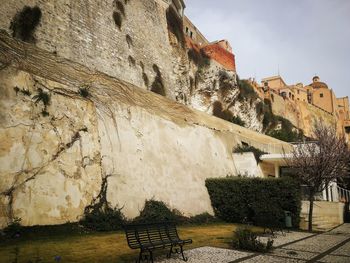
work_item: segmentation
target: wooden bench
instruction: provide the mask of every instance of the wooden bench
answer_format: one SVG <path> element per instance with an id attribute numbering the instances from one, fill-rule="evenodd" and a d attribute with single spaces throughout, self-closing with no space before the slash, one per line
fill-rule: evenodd
<path id="1" fill-rule="evenodd" d="M 132 224 L 124 225 L 123 227 L 125 231 L 128 244 L 131 249 L 140 249 L 139 258 L 135 262 L 140 262 L 145 260 L 153 262 L 153 250 L 160 249 L 171 248 L 167 254 L 167 258 L 170 258 L 172 253 L 181 254 L 184 261 L 187 261 L 187 259 L 184 255 L 183 250 L 183 245 L 192 243 L 191 239 L 184 240 L 180 239 L 177 231 L 175 223 L 171 222 L 160 222 L 158 223 L 136 224 Z"/>

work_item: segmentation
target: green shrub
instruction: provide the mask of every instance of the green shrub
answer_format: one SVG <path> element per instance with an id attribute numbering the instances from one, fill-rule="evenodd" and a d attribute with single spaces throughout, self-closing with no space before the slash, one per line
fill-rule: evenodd
<path id="1" fill-rule="evenodd" d="M 238 116 L 234 116 L 232 119 L 232 123 L 236 124 L 240 126 L 245 127 L 246 123 Z"/>
<path id="2" fill-rule="evenodd" d="M 199 68 L 206 67 L 210 65 L 210 59 L 201 49 L 198 53 L 195 49 L 192 48 L 188 50 L 188 55 L 189 59 L 193 61 Z"/>
<path id="3" fill-rule="evenodd" d="M 259 240 L 257 235 L 253 232 L 250 230 L 246 228 L 239 228 L 235 231 L 233 243 L 233 247 L 237 249 L 241 249 L 251 251 L 264 253 L 267 252 L 272 249 L 273 244 L 273 240 L 269 239 L 268 240 L 266 244 L 265 244 Z"/>
<path id="4" fill-rule="evenodd" d="M 121 229 L 123 224 L 127 221 L 119 208 L 116 208 L 106 207 L 103 209 L 99 209 L 93 210 L 89 213 L 85 213 L 84 218 L 80 223 L 87 228 L 94 231 L 112 231 Z"/>
<path id="5" fill-rule="evenodd" d="M 268 135 L 277 139 L 288 142 L 294 142 L 301 141 L 304 137 L 302 130 L 294 131 L 294 125 L 288 120 L 280 116 L 275 116 L 276 123 L 280 122 L 282 127 L 280 130 L 274 130 L 267 132 Z"/>
<path id="6" fill-rule="evenodd" d="M 170 210 L 165 203 L 161 201 L 151 200 L 146 200 L 144 207 L 141 211 L 139 216 L 134 219 L 135 222 L 139 222 L 146 223 L 164 221 L 177 221 L 178 217 L 177 213 L 175 213 L 175 211 Z"/>
<path id="7" fill-rule="evenodd" d="M 239 145 L 232 151 L 235 153 L 241 153 L 252 152 L 254 155 L 257 162 L 257 163 L 261 162 L 260 158 L 263 154 L 267 154 L 266 153 L 257 148 L 253 147 L 254 146 Z"/>
<path id="8" fill-rule="evenodd" d="M 264 102 L 264 111 L 263 124 L 263 128 L 266 132 L 270 127 L 275 127 L 277 123 L 277 120 L 275 115 L 273 114 L 271 101 L 267 99 L 265 99 Z"/>
<path id="9" fill-rule="evenodd" d="M 34 98 L 31 99 L 35 100 L 35 104 L 39 103 L 41 101 L 45 107 L 49 105 L 50 103 L 50 94 L 44 91 L 42 90 L 44 89 L 38 88 L 38 94 L 32 97 Z"/>
<path id="10" fill-rule="evenodd" d="M 290 178 L 247 178 L 229 177 L 227 178 L 206 179 L 206 185 L 216 217 L 225 221 L 235 223 L 253 222 L 254 224 L 269 227 L 280 227 L 284 219 L 284 211 L 291 211 L 293 226 L 298 228 L 299 222 L 299 217 L 301 206 L 301 199 L 300 186 L 298 182 Z M 269 225 L 266 224 L 264 216 L 270 214 Z"/>
<path id="11" fill-rule="evenodd" d="M 258 117 L 262 116 L 264 113 L 264 111 L 265 105 L 263 101 L 259 101 L 256 105 L 256 112 Z"/>
<path id="12" fill-rule="evenodd" d="M 14 218 L 10 224 L 3 230 L 6 236 L 10 238 L 13 238 L 19 236 L 21 233 L 23 228 L 20 223 L 21 221 L 21 219 L 19 218 Z"/>
<path id="13" fill-rule="evenodd" d="M 230 110 L 226 109 L 224 110 L 221 102 L 219 101 L 215 101 L 213 104 L 213 109 L 212 111 L 213 115 L 224 120 L 232 122 L 232 121 L 234 117 L 233 113 Z"/>
<path id="14" fill-rule="evenodd" d="M 191 217 L 183 216 L 181 212 L 175 209 L 170 209 L 164 202 L 151 199 L 152 200 L 146 200 L 144 207 L 140 213 L 140 215 L 133 220 L 133 222 L 140 223 L 146 223 L 166 221 L 173 221 L 180 225 L 192 224 L 196 225 L 214 223 L 222 221 L 208 213 L 204 213 Z"/>
<path id="15" fill-rule="evenodd" d="M 108 180 L 108 176 L 102 179 L 100 194 L 99 192 L 98 196 L 93 200 L 92 204 L 86 207 L 84 212 L 84 216 L 80 223 L 87 228 L 94 231 L 111 231 L 121 229 L 123 224 L 126 222 L 126 219 L 122 212 L 121 213 L 122 208 L 112 207 L 107 200 L 107 189 L 108 185 L 107 180 Z"/>
<path id="16" fill-rule="evenodd" d="M 89 87 L 87 86 L 83 86 L 79 88 L 79 95 L 85 98 L 91 97 L 90 96 Z"/>
<path id="17" fill-rule="evenodd" d="M 248 100 L 252 101 L 258 99 L 259 97 L 258 95 L 251 84 L 246 80 L 241 80 L 237 75 L 237 82 L 240 92 L 238 96 L 238 100 L 241 101 Z"/>
<path id="18" fill-rule="evenodd" d="M 203 224 L 207 224 L 220 222 L 221 220 L 213 216 L 206 212 L 189 218 L 188 217 L 185 223 L 198 225 Z"/>

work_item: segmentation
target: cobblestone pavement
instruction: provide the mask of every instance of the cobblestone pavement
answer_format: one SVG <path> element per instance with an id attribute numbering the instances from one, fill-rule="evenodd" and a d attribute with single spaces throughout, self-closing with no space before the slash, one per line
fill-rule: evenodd
<path id="1" fill-rule="evenodd" d="M 330 263 L 350 263 L 350 224 L 344 224 L 331 231 L 320 234 L 313 234 L 302 232 L 291 232 L 283 234 L 278 234 L 274 242 L 275 249 L 270 253 L 266 254 L 262 254 L 210 247 L 203 247 L 185 251 L 189 263 L 234 263 L 239 262 L 252 263 L 257 262 L 261 263 L 270 262 L 268 263 L 289 262 Z M 179 258 L 175 257 L 171 259 L 162 259 L 156 262 L 163 263 L 179 263 L 184 262 Z"/>

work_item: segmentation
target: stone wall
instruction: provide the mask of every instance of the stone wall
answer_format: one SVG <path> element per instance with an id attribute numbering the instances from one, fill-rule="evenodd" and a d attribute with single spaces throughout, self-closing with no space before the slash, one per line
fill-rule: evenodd
<path id="1" fill-rule="evenodd" d="M 315 121 L 322 119 L 326 123 L 331 126 L 335 126 L 338 120 L 336 115 L 332 115 L 324 110 L 306 102 L 300 101 L 291 101 L 280 96 L 276 94 L 273 94 L 273 100 L 270 96 L 273 114 L 281 116 L 287 119 L 296 127 L 303 130 L 304 134 L 311 137 L 312 133 L 313 126 Z M 342 127 L 337 127 L 340 135 L 342 131 Z"/>
<path id="2" fill-rule="evenodd" d="M 41 9 L 42 14 L 40 23 L 34 33 L 37 46 L 65 58 L 75 61 L 88 67 L 129 82 L 148 90 L 157 75 L 152 65 L 157 65 L 161 72 L 166 91 L 166 95 L 170 98 L 175 99 L 174 91 L 177 84 L 176 77 L 173 73 L 174 68 L 171 50 L 172 48 L 169 42 L 167 24 L 165 12 L 168 5 L 163 1 L 153 1 L 145 0 L 129 1 L 105 0 L 101 1 L 89 0 L 80 0 L 74 1 L 64 0 L 60 1 L 40 0 L 5 0 L 1 2 L 0 17 L 0 28 L 11 34 L 10 26 L 17 12 L 21 11 L 25 5 L 32 7 L 37 6 Z M 114 20 L 114 11 L 119 14 L 121 21 L 121 28 L 117 26 Z M 124 8 L 123 12 L 117 8 L 116 2 L 121 3 Z"/>
<path id="3" fill-rule="evenodd" d="M 233 160 L 232 150 L 243 141 L 267 152 L 280 153 L 291 147 L 290 145 L 192 109 L 161 96 L 63 58 L 32 45 L 18 41 L 0 31 L 0 80 L 2 92 L 0 100 L 1 113 L 0 136 L 2 143 L 0 149 L 0 187 L 1 225 L 5 226 L 14 217 L 21 217 L 23 225 L 36 225 L 57 224 L 76 221 L 82 217 L 84 209 L 99 194 L 102 180 L 108 180 L 107 199 L 114 206 L 124 207 L 122 211 L 129 218 L 136 216 L 146 200 L 152 198 L 163 201 L 187 215 L 192 215 L 212 211 L 204 180 L 209 177 L 221 177 L 237 174 Z M 51 99 L 45 104 L 47 96 Z"/>

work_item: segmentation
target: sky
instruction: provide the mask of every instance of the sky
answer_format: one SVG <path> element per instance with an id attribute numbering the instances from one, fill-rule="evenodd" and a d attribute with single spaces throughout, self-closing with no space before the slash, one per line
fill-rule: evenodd
<path id="1" fill-rule="evenodd" d="M 255 77 L 259 83 L 262 78 L 280 74 L 287 84 L 294 84 L 300 82 L 306 85 L 311 83 L 313 76 L 318 75 L 321 81 L 327 83 L 329 87 L 333 89 L 337 97 L 350 96 L 350 0 L 214 0 L 185 0 L 186 6 L 185 13 L 209 41 L 224 39 L 229 40 L 236 58 L 236 64 L 238 75 L 242 78 Z"/>

